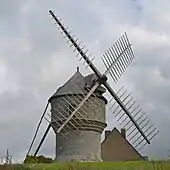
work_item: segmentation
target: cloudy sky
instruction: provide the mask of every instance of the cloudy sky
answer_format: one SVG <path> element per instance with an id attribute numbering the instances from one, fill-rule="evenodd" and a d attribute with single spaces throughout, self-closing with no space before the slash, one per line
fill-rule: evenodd
<path id="1" fill-rule="evenodd" d="M 163 157 L 167 157 L 168 153 L 170 140 L 169 133 L 170 123 L 170 107 L 169 103 L 170 97 L 170 74 L 169 76 L 170 69 L 169 65 L 170 61 L 170 13 L 169 9 L 170 3 L 168 0 L 106 0 L 108 1 L 96 0 L 92 1 L 88 0 L 74 0 L 70 1 L 66 0 L 5 0 L 0 2 L 0 88 L 0 137 L 1 141 L 0 150 L 0 156 L 4 155 L 7 147 L 16 161 L 22 160 L 27 151 L 37 124 L 46 104 L 48 98 L 54 93 L 58 86 L 62 85 L 76 70 L 77 66 L 82 65 L 75 56 L 75 55 L 65 42 L 62 36 L 56 28 L 56 26 L 47 11 L 51 8 L 63 21 L 83 42 L 96 57 L 95 62 L 100 69 L 104 69 L 100 58 L 105 51 L 126 31 L 132 44 L 135 55 L 135 60 L 127 71 L 120 80 L 119 84 L 125 85 L 132 93 L 155 125 L 160 131 L 159 135 L 154 139 L 152 144 L 145 149 L 144 153 L 150 156 Z M 51 131 L 40 152 L 43 154 L 54 157 L 54 133 Z M 42 135 L 48 123 L 44 120 L 38 137 Z M 87 74 L 82 66 L 82 74 Z M 109 126 L 114 128 L 114 124 Z"/>

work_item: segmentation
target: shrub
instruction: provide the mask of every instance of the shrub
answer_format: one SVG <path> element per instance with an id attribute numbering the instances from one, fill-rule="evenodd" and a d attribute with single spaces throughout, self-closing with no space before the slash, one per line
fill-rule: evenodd
<path id="1" fill-rule="evenodd" d="M 24 161 L 24 163 L 51 163 L 54 161 L 52 159 L 48 157 L 44 157 L 43 155 L 37 156 L 28 155 Z"/>

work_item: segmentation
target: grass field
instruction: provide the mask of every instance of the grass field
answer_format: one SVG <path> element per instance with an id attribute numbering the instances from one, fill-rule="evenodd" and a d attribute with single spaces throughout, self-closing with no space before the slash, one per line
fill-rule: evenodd
<path id="1" fill-rule="evenodd" d="M 170 162 L 161 161 L 153 162 L 154 161 L 150 162 L 145 161 L 143 162 L 104 162 L 86 163 L 61 163 L 55 164 L 57 163 L 47 164 L 36 164 L 18 165 L 2 165 L 0 166 L 0 170 L 170 170 Z"/>

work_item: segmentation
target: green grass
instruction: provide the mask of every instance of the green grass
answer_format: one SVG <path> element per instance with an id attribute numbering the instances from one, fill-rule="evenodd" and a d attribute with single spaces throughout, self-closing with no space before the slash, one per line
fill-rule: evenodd
<path id="1" fill-rule="evenodd" d="M 4 165 L 0 166 L 0 170 L 170 170 L 170 162 L 160 161 L 154 162 L 150 162 L 144 161 L 142 162 L 103 162 L 85 163 L 57 163 L 59 164 L 54 163 L 50 164 L 36 164 L 18 165 Z"/>

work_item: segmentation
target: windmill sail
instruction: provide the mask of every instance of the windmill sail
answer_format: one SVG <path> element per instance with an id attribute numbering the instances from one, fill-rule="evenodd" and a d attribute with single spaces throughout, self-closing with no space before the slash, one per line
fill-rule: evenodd
<path id="1" fill-rule="evenodd" d="M 71 45 L 70 47 L 74 47 L 73 52 L 77 52 L 76 56 L 80 55 L 80 60 L 84 59 L 84 64 L 86 63 L 91 69 L 94 73 L 95 77 L 90 84 L 86 84 L 83 88 L 81 93 L 68 94 L 60 95 L 59 100 L 54 102 L 50 101 L 52 108 L 51 110 L 52 114 L 47 113 L 48 118 L 45 117 L 46 109 L 41 119 L 34 137 L 28 152 L 28 154 L 32 146 L 43 118 L 49 123 L 44 135 L 41 140 L 39 145 L 34 154 L 34 156 L 37 154 L 51 127 L 53 128 L 57 135 L 62 136 L 66 141 L 69 136 L 78 135 L 83 130 L 90 129 L 87 127 L 88 125 L 93 132 L 97 129 L 98 136 L 102 132 L 106 125 L 105 120 L 105 114 L 104 109 L 102 113 L 101 120 L 97 121 L 94 119 L 93 121 L 88 118 L 89 115 L 93 106 L 102 105 L 98 102 L 98 98 L 95 94 L 96 91 L 100 89 L 102 84 L 112 96 L 115 102 L 112 106 L 112 110 L 115 106 L 116 107 L 113 111 L 115 117 L 125 129 L 126 127 L 129 139 L 136 147 L 140 147 L 140 149 L 148 143 L 150 145 L 150 141 L 158 132 L 155 128 L 151 129 L 154 125 L 149 125 L 150 121 L 146 119 L 148 118 L 142 113 L 140 116 L 141 108 L 139 111 L 139 105 L 136 106 L 136 101 L 134 101 L 130 94 L 126 94 L 127 91 L 122 88 L 116 93 L 112 88 L 107 81 L 107 76 L 109 73 L 115 83 L 116 83 L 125 71 L 130 64 L 134 58 L 134 55 L 129 41 L 126 33 L 113 45 L 103 54 L 102 60 L 106 68 L 106 70 L 102 75 L 93 63 L 94 57 L 91 60 L 91 54 L 88 54 L 88 51 L 82 44 L 78 39 L 79 38 L 75 39 L 75 35 L 71 35 L 71 32 L 66 28 L 64 26 L 51 10 L 49 12 L 52 17 L 58 25 L 61 32 L 65 34 L 64 38 L 67 38 Z M 95 160 L 100 159 L 100 155 L 96 151 Z M 86 107 L 86 102 L 90 103 L 91 107 Z M 92 113 L 95 114 L 95 108 Z M 97 140 L 98 145 L 100 141 L 101 140 Z M 68 143 L 65 143 L 66 148 Z M 60 140 L 60 144 L 63 142 Z M 92 158 L 90 155 L 90 161 Z M 141 146 L 142 142 L 144 144 Z M 47 119 L 50 118 L 51 120 Z"/>
<path id="2" fill-rule="evenodd" d="M 90 59 L 91 54 L 86 54 L 88 53 L 88 49 L 85 50 L 85 46 L 81 47 L 82 43 L 80 42 L 78 42 L 78 38 L 76 39 L 73 37 L 75 36 L 70 34 L 72 33 L 67 30 L 69 28 L 67 27 L 66 29 L 60 21 L 50 9 L 49 12 L 52 17 L 59 26 L 59 29 L 60 27 L 62 32 L 60 33 L 65 33 L 65 37 L 63 38 L 68 38 L 68 41 L 66 42 L 71 42 L 71 46 L 69 47 L 74 47 L 74 51 L 73 52 L 77 51 L 78 52 L 77 56 L 79 55 L 81 56 L 80 61 L 83 58 L 87 64 L 89 66 L 90 66 L 93 71 L 97 76 L 98 78 L 101 74 L 100 73 L 92 62 L 91 62 L 94 58 L 91 60 Z"/>
<path id="3" fill-rule="evenodd" d="M 129 42 L 128 38 L 127 40 L 127 36 L 125 33 L 125 36 L 120 38 L 120 40 L 113 46 L 116 47 L 111 49 L 113 50 L 108 50 L 112 53 L 112 57 L 109 58 L 112 59 L 114 58 L 111 58 L 114 57 L 118 59 L 114 61 L 116 62 L 111 62 L 110 60 L 110 65 L 108 65 L 108 67 L 105 62 L 106 67 L 107 66 L 107 70 L 109 70 L 109 72 L 112 76 L 114 81 L 119 76 L 120 77 L 125 70 L 128 65 L 129 65 L 128 61 L 132 61 L 132 60 L 134 56 L 131 48 L 128 48 L 132 45 Z M 107 71 L 102 75 L 95 66 L 89 59 L 88 57 L 81 47 L 77 44 L 77 40 L 74 40 L 74 39 L 67 30 L 61 23 L 54 14 L 51 10 L 49 12 L 53 18 L 59 26 L 59 27 L 69 40 L 72 44 L 70 45 L 75 47 L 75 48 L 81 56 L 89 66 L 96 75 L 98 77 L 99 81 L 103 75 L 104 76 Z M 128 109 L 125 105 L 119 98 L 107 81 L 105 81 L 102 83 L 115 100 L 117 103 L 129 118 L 139 132 L 143 137 L 145 141 L 149 144 L 150 144 L 150 141 L 134 119 Z M 120 73 L 115 76 L 114 75 L 114 67 L 115 69 L 117 64 L 117 68 L 116 70 Z M 129 54 L 124 57 L 120 57 L 124 55 L 122 54 Z M 115 52 L 113 55 L 113 51 Z M 106 58 L 105 56 L 105 61 L 106 61 Z M 105 53 L 108 54 L 108 52 Z M 113 67 L 113 71 L 112 69 Z"/>
<path id="4" fill-rule="evenodd" d="M 132 97 L 131 93 L 129 93 L 128 94 L 127 89 L 125 89 L 123 85 L 118 91 L 117 94 L 122 103 L 126 106 L 130 113 L 132 117 L 146 136 L 150 142 L 155 136 L 156 136 L 159 131 L 157 130 L 146 115 L 145 113 L 140 107 L 136 100 Z M 122 128 L 125 128 L 127 132 L 127 137 L 132 145 L 138 150 L 142 149 L 147 143 L 144 138 L 139 132 L 131 120 L 125 113 L 119 105 L 113 100 L 111 100 L 109 109 L 111 113 L 113 113 L 114 116 Z"/>
<path id="5" fill-rule="evenodd" d="M 37 126 L 33 139 L 26 155 L 27 156 L 28 156 L 31 150 L 31 148 L 32 148 L 38 133 L 38 131 L 42 122 L 43 119 L 45 115 L 49 105 L 49 102 L 47 102 L 47 104 L 43 113 Z"/>
<path id="6" fill-rule="evenodd" d="M 36 156 L 38 152 L 44 141 L 51 127 L 51 124 L 49 123 L 45 132 L 36 150 L 34 154 L 34 156 Z"/>
<path id="7" fill-rule="evenodd" d="M 110 71 L 110 75 L 115 83 L 117 82 L 121 75 L 122 75 L 133 60 L 134 59 L 134 55 L 126 33 L 124 33 L 115 44 L 110 47 L 104 54 L 102 58 L 101 58 L 106 68 L 106 69 Z M 107 72 L 104 73 L 107 74 Z"/>

